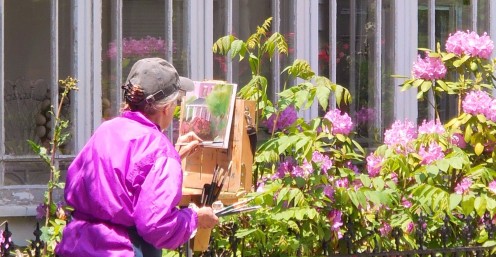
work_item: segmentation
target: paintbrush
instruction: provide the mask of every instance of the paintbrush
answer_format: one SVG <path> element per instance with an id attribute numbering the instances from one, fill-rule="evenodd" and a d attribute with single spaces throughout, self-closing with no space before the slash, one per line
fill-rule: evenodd
<path id="1" fill-rule="evenodd" d="M 231 209 L 230 211 L 226 211 L 221 213 L 216 213 L 214 214 L 218 217 L 221 217 L 235 214 L 245 212 L 253 211 L 258 209 L 262 207 L 260 206 L 247 206 L 249 207 L 245 207 L 237 209 Z"/>
<path id="2" fill-rule="evenodd" d="M 225 207 L 216 212 L 216 216 L 218 214 L 223 214 L 224 212 L 228 212 L 236 208 L 236 209 L 239 208 L 246 207 L 246 204 L 250 202 L 250 201 L 254 199 L 254 198 L 251 197 L 244 200 Z"/>

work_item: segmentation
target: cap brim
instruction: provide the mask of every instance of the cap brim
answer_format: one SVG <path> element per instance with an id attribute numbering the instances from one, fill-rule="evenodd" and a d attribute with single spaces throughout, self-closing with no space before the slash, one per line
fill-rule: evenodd
<path id="1" fill-rule="evenodd" d="M 194 87 L 194 82 L 190 79 L 185 77 L 179 76 L 180 84 L 179 88 L 184 91 L 193 91 L 195 86 Z"/>

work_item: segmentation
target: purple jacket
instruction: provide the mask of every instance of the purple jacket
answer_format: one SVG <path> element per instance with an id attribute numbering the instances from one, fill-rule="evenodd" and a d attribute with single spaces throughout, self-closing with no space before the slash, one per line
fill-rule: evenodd
<path id="1" fill-rule="evenodd" d="M 105 122 L 99 127 L 69 167 L 65 189 L 65 198 L 68 204 L 74 208 L 73 220 L 64 228 L 62 240 L 56 250 L 57 254 L 64 256 L 134 256 L 132 245 L 128 236 L 127 228 L 134 227 L 142 238 L 157 248 L 173 249 L 185 243 L 197 227 L 197 214 L 189 208 L 180 209 L 176 208 L 182 196 L 182 173 L 180 157 L 172 144 L 157 126 L 139 112 L 124 112 L 121 116 Z"/>

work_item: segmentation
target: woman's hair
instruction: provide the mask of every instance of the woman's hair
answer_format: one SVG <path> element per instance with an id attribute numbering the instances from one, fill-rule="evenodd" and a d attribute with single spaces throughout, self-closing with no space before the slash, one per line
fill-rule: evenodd
<path id="1" fill-rule="evenodd" d="M 127 87 L 123 87 L 125 96 L 123 104 L 120 111 L 137 111 L 142 113 L 147 116 L 154 115 L 159 109 L 164 107 L 177 100 L 180 91 L 178 90 L 170 95 L 161 100 L 150 103 L 146 102 L 144 93 L 142 88 L 138 85 L 132 85 Z"/>

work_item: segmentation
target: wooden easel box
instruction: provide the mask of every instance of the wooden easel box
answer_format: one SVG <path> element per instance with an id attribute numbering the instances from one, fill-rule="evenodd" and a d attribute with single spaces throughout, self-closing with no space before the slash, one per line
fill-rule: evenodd
<path id="1" fill-rule="evenodd" d="M 247 132 L 248 120 L 245 116 L 247 113 L 251 118 L 255 118 L 255 102 L 236 98 L 235 102 L 233 120 L 231 127 L 231 133 L 229 139 L 229 145 L 227 149 L 206 147 L 201 147 L 199 151 L 187 157 L 182 160 L 183 176 L 183 190 L 201 192 L 204 184 L 211 183 L 215 166 L 218 165 L 226 170 L 228 169 L 228 165 L 232 160 L 232 169 L 231 176 L 225 179 L 222 193 L 236 193 L 240 191 L 250 191 L 252 187 L 252 172 L 253 156 L 251 149 L 249 137 Z M 180 122 L 185 114 L 181 113 Z"/>

